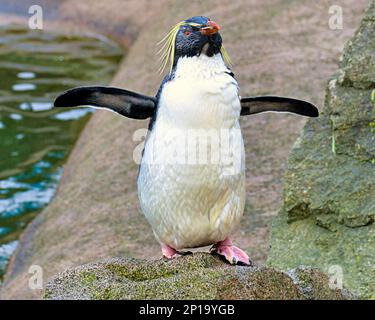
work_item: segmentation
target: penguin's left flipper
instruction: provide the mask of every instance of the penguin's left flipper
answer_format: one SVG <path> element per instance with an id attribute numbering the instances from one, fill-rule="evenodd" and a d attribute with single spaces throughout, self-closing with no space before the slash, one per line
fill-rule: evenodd
<path id="1" fill-rule="evenodd" d="M 254 114 L 264 112 L 270 111 L 283 112 L 289 112 L 294 113 L 305 116 L 314 117 L 318 117 L 319 113 L 318 109 L 312 104 L 306 101 L 291 98 L 274 96 L 257 96 L 253 97 L 241 98 L 241 114 L 242 116 Z"/>
<path id="2" fill-rule="evenodd" d="M 108 109 L 124 116 L 134 119 L 146 119 L 153 116 L 156 104 L 156 100 L 154 97 L 150 97 L 126 90 L 118 88 L 101 86 L 87 86 L 85 87 L 79 87 L 71 89 L 58 96 L 54 103 L 54 107 L 67 107 L 88 106 L 92 106 L 95 108 L 101 108 Z"/>

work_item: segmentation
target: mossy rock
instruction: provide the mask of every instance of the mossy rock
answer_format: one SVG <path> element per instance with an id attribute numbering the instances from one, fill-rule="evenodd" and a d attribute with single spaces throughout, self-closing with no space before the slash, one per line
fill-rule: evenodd
<path id="1" fill-rule="evenodd" d="M 372 97 L 375 86 L 375 21 L 374 17 L 375 1 L 371 0 L 360 27 L 351 41 L 346 45 L 340 63 L 340 68 L 328 83 L 323 113 L 319 118 L 308 121 L 289 156 L 287 170 L 284 181 L 284 200 L 283 207 L 273 224 L 271 240 L 271 249 L 268 259 L 268 265 L 282 270 L 287 270 L 301 264 L 311 265 L 327 272 L 333 268 L 340 268 L 344 284 L 353 292 L 364 298 L 375 298 L 375 275 L 374 270 L 375 248 L 375 105 Z"/>
<path id="2" fill-rule="evenodd" d="M 305 267 L 294 270 L 288 274 L 265 267 L 232 266 L 224 262 L 218 257 L 205 253 L 197 253 L 172 260 L 143 260 L 118 258 L 81 266 L 67 270 L 59 274 L 48 282 L 44 295 L 45 299 L 148 299 L 349 299 L 353 296 L 345 290 L 330 289 L 328 277 L 320 271 Z"/>

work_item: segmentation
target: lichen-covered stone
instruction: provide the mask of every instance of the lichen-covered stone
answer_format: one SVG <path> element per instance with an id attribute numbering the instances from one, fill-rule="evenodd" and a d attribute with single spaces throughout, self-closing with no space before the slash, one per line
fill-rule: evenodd
<path id="1" fill-rule="evenodd" d="M 375 132 L 375 105 L 371 98 L 375 85 L 375 1 L 371 0 L 360 27 L 351 41 L 346 45 L 340 63 L 340 68 L 328 83 L 323 113 L 319 118 L 308 121 L 292 150 L 288 160 L 288 167 L 284 182 L 284 199 L 283 208 L 273 224 L 271 244 L 272 248 L 268 260 L 269 265 L 284 270 L 302 264 L 316 266 L 326 272 L 338 265 L 342 270 L 344 284 L 364 298 L 375 298 Z"/>
<path id="2" fill-rule="evenodd" d="M 113 259 L 69 269 L 53 278 L 48 284 L 44 295 L 44 299 L 349 299 L 354 297 L 345 290 L 330 289 L 328 277 L 320 271 L 305 267 L 291 271 L 290 275 L 267 267 L 257 267 L 235 266 L 228 265 L 219 258 L 206 253 L 194 253 L 196 254 L 181 257 L 172 261 L 162 260 Z"/>

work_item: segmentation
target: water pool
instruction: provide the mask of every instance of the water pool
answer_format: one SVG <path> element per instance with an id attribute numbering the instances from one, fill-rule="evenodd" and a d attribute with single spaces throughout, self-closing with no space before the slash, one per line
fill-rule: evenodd
<path id="1" fill-rule="evenodd" d="M 58 110 L 52 109 L 53 100 L 59 93 L 74 86 L 100 84 L 107 84 L 111 79 L 122 56 L 122 50 L 113 42 L 103 37 L 73 35 L 69 36 L 37 30 L 30 30 L 15 26 L 0 27 L 0 281 L 10 257 L 16 248 L 19 235 L 27 224 L 49 203 L 55 192 L 62 171 L 62 167 L 79 133 L 90 116 L 91 109 Z"/>

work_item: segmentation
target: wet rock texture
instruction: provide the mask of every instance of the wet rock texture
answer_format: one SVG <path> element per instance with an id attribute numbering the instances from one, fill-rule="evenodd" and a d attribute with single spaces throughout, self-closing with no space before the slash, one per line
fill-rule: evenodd
<path id="1" fill-rule="evenodd" d="M 206 253 L 195 253 L 197 254 L 182 257 L 171 261 L 162 260 L 112 259 L 101 262 L 73 268 L 59 274 L 49 282 L 44 295 L 45 299 L 339 299 L 350 299 L 354 297 L 347 290 L 330 289 L 328 277 L 316 269 L 302 267 L 292 270 L 288 274 L 265 267 L 258 267 L 232 266 L 225 263 L 218 258 Z"/>
<path id="2" fill-rule="evenodd" d="M 364 298 L 375 298 L 375 172 L 375 102 L 372 97 L 375 87 L 375 1 L 371 0 L 359 29 L 352 40 L 347 43 L 340 60 L 339 68 L 327 85 L 324 110 L 321 117 L 307 122 L 289 157 L 284 184 L 284 205 L 273 225 L 271 243 L 272 248 L 268 259 L 269 265 L 285 270 L 300 264 L 316 266 L 327 272 L 342 274 L 344 284 Z"/>

